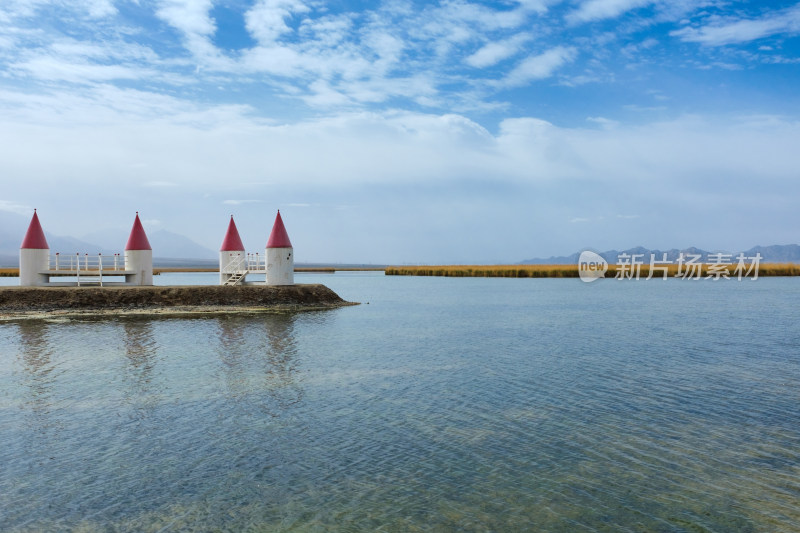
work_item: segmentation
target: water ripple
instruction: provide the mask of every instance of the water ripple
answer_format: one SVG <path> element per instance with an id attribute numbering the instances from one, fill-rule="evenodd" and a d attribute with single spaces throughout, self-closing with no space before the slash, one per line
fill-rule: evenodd
<path id="1" fill-rule="evenodd" d="M 590 288 L 564 280 L 441 280 L 344 277 L 343 288 L 366 293 L 371 304 L 328 312 L 191 319 L 24 322 L 0 325 L 0 528 L 4 531 L 328 531 L 795 531 L 800 519 L 800 334 L 795 330 L 797 289 L 790 279 L 747 285 L 611 284 Z M 758 303 L 759 314 L 718 319 L 719 310 Z"/>

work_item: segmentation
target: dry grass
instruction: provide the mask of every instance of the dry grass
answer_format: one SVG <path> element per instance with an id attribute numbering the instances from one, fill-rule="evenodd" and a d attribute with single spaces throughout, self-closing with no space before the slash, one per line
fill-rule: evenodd
<path id="1" fill-rule="evenodd" d="M 374 271 L 385 271 L 385 267 L 330 267 L 330 270 L 339 272 L 340 271 Z M 302 268 L 296 268 L 295 271 L 302 271 Z M 312 269 L 311 271 L 316 271 Z"/>
<path id="2" fill-rule="evenodd" d="M 429 276 L 462 277 L 511 277 L 515 278 L 522 277 L 528 278 L 533 277 L 578 277 L 577 265 L 446 265 L 441 266 L 417 266 L 389 267 L 385 269 L 385 275 L 406 275 Z"/>
<path id="3" fill-rule="evenodd" d="M 794 263 L 766 263 L 759 266 L 759 276 L 763 275 L 768 276 L 800 276 L 800 264 Z"/>
<path id="4" fill-rule="evenodd" d="M 386 275 L 405 275 L 459 277 L 504 277 L 527 278 L 572 278 L 579 277 L 578 265 L 443 265 L 441 266 L 416 266 L 388 267 L 385 271 Z M 790 263 L 763 263 L 759 265 L 758 276 L 800 276 L 800 264 Z M 604 277 L 611 278 L 617 276 L 618 265 L 610 264 Z M 678 270 L 678 264 L 672 264 L 667 266 L 667 273 L 668 277 L 674 277 Z M 642 265 L 639 274 L 639 278 L 646 278 L 649 273 L 649 265 Z M 728 276 L 735 277 L 736 265 L 727 265 Z M 703 264 L 701 271 L 701 276 L 707 276 L 709 265 Z M 663 271 L 658 269 L 653 272 L 653 277 L 663 277 Z M 691 277 L 695 277 L 697 273 L 693 273 Z"/>

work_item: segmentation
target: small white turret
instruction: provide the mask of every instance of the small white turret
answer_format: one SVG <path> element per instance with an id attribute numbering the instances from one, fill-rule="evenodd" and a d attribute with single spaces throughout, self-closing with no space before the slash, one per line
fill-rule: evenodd
<path id="1" fill-rule="evenodd" d="M 20 286 L 46 286 L 49 282 L 49 276 L 40 272 L 49 270 L 49 247 L 35 209 L 33 216 L 20 248 L 19 276 Z"/>
<path id="2" fill-rule="evenodd" d="M 293 249 L 279 211 L 278 211 L 266 248 L 266 285 L 294 285 L 294 262 Z"/>
<path id="3" fill-rule="evenodd" d="M 229 280 L 236 270 L 245 270 L 247 265 L 244 265 L 246 256 L 245 249 L 239 234 L 232 215 L 231 217 L 228 228 L 220 249 L 219 263 L 220 267 L 220 285 L 224 285 Z"/>
<path id="4" fill-rule="evenodd" d="M 142 285 L 153 286 L 153 260 L 152 249 L 140 220 L 137 212 L 131 232 L 125 248 L 124 256 L 125 264 L 125 270 L 132 273 L 126 275 L 126 284 L 131 285 Z"/>

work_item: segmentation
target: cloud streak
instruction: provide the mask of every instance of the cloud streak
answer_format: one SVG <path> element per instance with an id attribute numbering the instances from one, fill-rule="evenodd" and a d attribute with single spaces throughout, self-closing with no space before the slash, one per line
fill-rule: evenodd
<path id="1" fill-rule="evenodd" d="M 577 57 L 577 49 L 573 47 L 568 47 L 558 46 L 540 54 L 529 57 L 523 60 L 512 70 L 508 74 L 498 85 L 502 87 L 518 87 L 523 86 L 533 81 L 551 77 L 557 70 L 566 64 L 571 62 Z"/>
<path id="2" fill-rule="evenodd" d="M 525 42 L 532 38 L 526 34 L 519 34 L 510 39 L 488 43 L 466 58 L 465 61 L 468 65 L 478 68 L 488 67 L 496 64 L 518 53 Z"/>
<path id="3" fill-rule="evenodd" d="M 670 32 L 672 36 L 677 37 L 686 42 L 694 42 L 709 46 L 720 46 L 745 43 L 779 34 L 787 33 L 793 35 L 800 33 L 800 6 L 793 7 L 776 13 L 770 13 L 761 17 L 749 19 L 715 18 L 708 24 L 698 27 L 686 27 Z"/>
<path id="4" fill-rule="evenodd" d="M 586 0 L 581 3 L 577 9 L 567 14 L 566 18 L 568 22 L 575 24 L 619 17 L 622 13 L 655 3 L 655 0 Z"/>

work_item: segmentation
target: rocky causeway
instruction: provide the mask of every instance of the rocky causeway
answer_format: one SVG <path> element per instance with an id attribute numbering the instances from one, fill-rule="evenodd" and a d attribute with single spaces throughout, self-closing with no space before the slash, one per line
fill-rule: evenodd
<path id="1" fill-rule="evenodd" d="M 183 315 L 245 313 L 326 309 L 358 304 L 345 301 L 331 289 L 321 284 L 299 284 L 282 286 L 251 285 L 235 286 L 135 286 L 77 287 L 0 287 L 0 320 L 13 320 L 23 318 L 41 318 L 82 315 Z"/>

